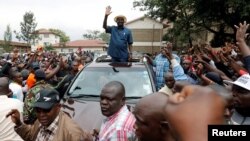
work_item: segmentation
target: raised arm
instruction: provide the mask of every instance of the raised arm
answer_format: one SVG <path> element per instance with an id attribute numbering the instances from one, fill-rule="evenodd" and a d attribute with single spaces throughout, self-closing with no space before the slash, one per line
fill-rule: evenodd
<path id="1" fill-rule="evenodd" d="M 103 27 L 106 31 L 107 27 L 107 22 L 108 16 L 112 13 L 111 10 L 111 6 L 107 6 L 106 8 L 105 15 L 103 23 Z"/>
<path id="2" fill-rule="evenodd" d="M 245 23 L 247 22 L 245 20 L 243 24 L 241 23 L 240 22 L 239 26 L 236 26 L 235 24 L 236 30 L 237 28 L 236 36 L 237 44 L 239 47 L 243 56 L 243 57 L 250 56 L 250 50 L 248 46 L 245 41 L 246 32 L 249 26 L 250 25 Z"/>

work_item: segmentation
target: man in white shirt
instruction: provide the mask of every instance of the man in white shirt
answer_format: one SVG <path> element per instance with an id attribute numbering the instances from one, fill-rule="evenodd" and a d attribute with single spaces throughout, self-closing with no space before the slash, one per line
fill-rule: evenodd
<path id="1" fill-rule="evenodd" d="M 14 98 L 18 99 L 23 102 L 24 98 L 22 86 L 22 82 L 23 80 L 22 76 L 20 72 L 13 72 L 13 74 L 11 76 L 13 81 L 9 84 L 9 87 L 10 89 L 13 93 Z"/>
<path id="2" fill-rule="evenodd" d="M 23 141 L 23 140 L 14 130 L 14 126 L 16 125 L 12 122 L 11 117 L 6 118 L 6 114 L 12 109 L 18 109 L 20 113 L 21 112 L 23 111 L 23 102 L 17 99 L 9 98 L 7 98 L 12 96 L 12 93 L 9 88 L 8 83 L 8 78 L 6 77 L 0 77 L 0 132 L 0 140 L 3 141 L 11 141 L 9 140 L 16 141 Z"/>

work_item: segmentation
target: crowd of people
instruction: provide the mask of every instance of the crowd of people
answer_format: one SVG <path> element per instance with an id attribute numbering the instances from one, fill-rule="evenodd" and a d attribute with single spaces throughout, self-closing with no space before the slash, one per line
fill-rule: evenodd
<path id="1" fill-rule="evenodd" d="M 245 125 L 250 125 L 250 78 L 249 74 L 250 70 L 250 49 L 245 40 L 246 34 L 249 25 L 245 22 L 236 27 L 236 44 L 232 43 L 226 43 L 225 46 L 219 49 L 215 49 L 207 45 L 203 47 L 192 47 L 184 54 L 172 54 L 172 43 L 168 43 L 164 45 L 159 53 L 154 57 L 144 56 L 149 64 L 151 64 L 155 71 L 157 92 L 148 95 L 140 99 L 135 106 L 133 111 L 129 111 L 125 101 L 126 91 L 122 83 L 118 81 L 112 81 L 105 84 L 100 93 L 100 106 L 102 114 L 107 117 L 103 122 L 100 129 L 95 129 L 90 133 L 81 128 L 61 110 L 61 106 L 60 101 L 68 85 L 78 72 L 80 70 L 93 59 L 93 54 L 86 52 L 81 52 L 64 56 L 53 53 L 39 50 L 22 55 L 21 56 L 15 48 L 12 54 L 6 58 L 2 58 L 0 63 L 1 67 L 0 76 L 0 140 L 55 141 L 86 141 L 90 140 L 109 141 L 134 141 L 138 140 L 143 141 L 204 141 L 208 139 L 208 125 L 212 124 Z M 122 27 L 126 20 L 124 16 L 119 16 L 115 18 L 118 26 L 111 27 L 107 26 L 107 17 L 111 12 L 111 8 L 107 6 L 103 26 L 107 32 L 113 34 L 117 31 L 123 31 L 122 35 L 127 38 L 127 45 L 117 50 L 115 38 L 119 37 L 120 33 L 115 36 L 110 49 L 116 48 L 108 52 L 111 56 L 113 62 L 122 62 L 131 60 L 131 46 L 133 42 L 130 36 L 130 31 Z"/>

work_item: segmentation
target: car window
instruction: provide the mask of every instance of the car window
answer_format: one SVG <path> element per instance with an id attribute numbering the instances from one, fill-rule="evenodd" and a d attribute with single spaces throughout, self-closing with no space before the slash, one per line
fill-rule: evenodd
<path id="1" fill-rule="evenodd" d="M 147 72 L 146 68 L 139 68 L 115 67 L 100 68 L 88 67 L 90 68 L 85 68 L 78 76 L 77 78 L 74 82 L 68 93 L 68 95 L 74 96 L 75 95 L 100 95 L 101 90 L 105 84 L 113 80 L 122 82 L 124 84 L 126 93 L 126 97 L 142 97 L 148 94 L 153 92 L 151 83 L 148 72 Z"/>

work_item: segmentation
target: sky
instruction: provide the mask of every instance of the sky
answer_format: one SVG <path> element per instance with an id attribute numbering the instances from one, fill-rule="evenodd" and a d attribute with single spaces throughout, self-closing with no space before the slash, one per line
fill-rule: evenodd
<path id="1" fill-rule="evenodd" d="M 59 29 L 65 32 L 70 38 L 72 40 L 82 39 L 82 34 L 87 33 L 88 30 L 98 30 L 103 32 L 102 25 L 105 13 L 106 6 L 110 5 L 112 8 L 112 12 L 108 19 L 108 25 L 116 25 L 113 19 L 117 15 L 121 14 L 126 16 L 128 21 L 133 20 L 144 15 L 145 13 L 138 10 L 138 8 L 133 8 L 133 0 L 0 0 L 0 40 L 3 40 L 4 33 L 8 24 L 9 24 L 12 30 L 20 31 L 20 24 L 23 20 L 23 16 L 25 13 L 30 11 L 33 12 L 35 17 L 38 24 L 36 29 L 45 28 L 52 28 Z M 14 37 L 14 32 L 13 35 L 13 40 L 17 40 Z"/>

